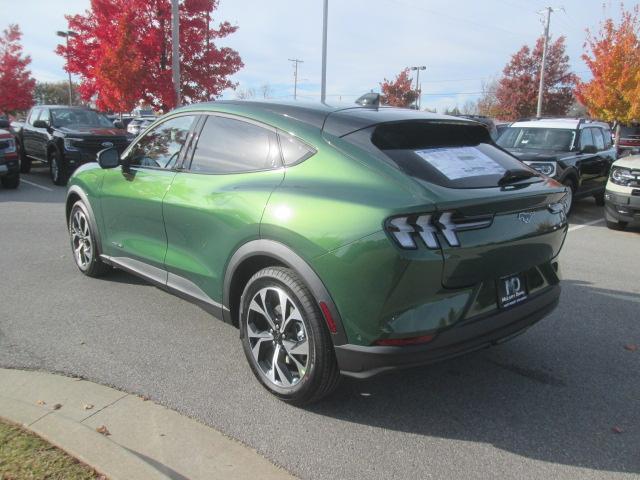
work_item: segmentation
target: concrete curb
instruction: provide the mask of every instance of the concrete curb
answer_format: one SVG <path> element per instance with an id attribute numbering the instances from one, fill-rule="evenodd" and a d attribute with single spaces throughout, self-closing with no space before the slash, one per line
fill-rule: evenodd
<path id="1" fill-rule="evenodd" d="M 170 479 L 221 479 L 238 480 L 242 479 L 289 480 L 295 478 L 269 462 L 253 450 L 211 428 L 154 403 L 126 393 L 83 380 L 40 372 L 0 369 L 0 417 L 30 430 L 112 480 L 139 479 L 159 480 Z M 108 436 L 98 433 L 97 428 L 105 425 L 109 432 Z"/>

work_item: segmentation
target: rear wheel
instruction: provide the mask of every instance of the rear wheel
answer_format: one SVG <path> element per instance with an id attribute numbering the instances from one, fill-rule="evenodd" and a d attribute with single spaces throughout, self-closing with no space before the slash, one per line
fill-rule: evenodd
<path id="1" fill-rule="evenodd" d="M 596 205 L 599 206 L 604 206 L 605 204 L 605 196 L 604 192 L 593 195 L 594 196 Z"/>
<path id="2" fill-rule="evenodd" d="M 50 175 L 52 180 L 55 185 L 63 186 L 66 185 L 67 179 L 67 170 L 65 162 L 63 157 L 61 153 L 56 150 L 49 153 L 49 161 Z"/>
<path id="3" fill-rule="evenodd" d="M 629 222 L 617 221 L 612 221 L 606 220 L 606 224 L 609 229 L 616 230 L 623 230 L 627 227 L 628 223 Z"/>
<path id="4" fill-rule="evenodd" d="M 80 271 L 88 276 L 95 277 L 103 275 L 110 270 L 110 267 L 102 262 L 99 257 L 99 253 L 97 249 L 96 234 L 93 230 L 91 225 L 90 216 L 86 207 L 82 201 L 77 201 L 73 206 L 69 218 L 69 231 L 72 250 L 75 262 Z"/>
<path id="5" fill-rule="evenodd" d="M 20 181 L 20 177 L 18 173 L 14 173 L 16 174 L 8 175 L 0 177 L 0 184 L 1 184 L 3 188 L 10 189 L 16 189 L 19 185 Z"/>
<path id="6" fill-rule="evenodd" d="M 26 154 L 20 143 L 16 142 L 16 146 L 18 150 L 19 161 L 20 167 L 20 173 L 29 173 L 31 169 L 31 160 Z"/>
<path id="7" fill-rule="evenodd" d="M 240 325 L 242 342 L 246 357 L 255 376 L 266 389 L 284 401 L 297 405 L 305 405 L 316 401 L 332 392 L 336 387 L 340 377 L 330 336 L 316 302 L 304 283 L 292 270 L 281 267 L 268 267 L 255 274 L 247 284 L 241 298 Z"/>

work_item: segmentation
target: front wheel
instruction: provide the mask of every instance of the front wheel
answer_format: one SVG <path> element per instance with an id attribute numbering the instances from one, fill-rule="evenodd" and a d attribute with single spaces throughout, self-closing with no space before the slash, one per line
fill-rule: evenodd
<path id="1" fill-rule="evenodd" d="M 0 177 L 0 184 L 1 184 L 3 188 L 10 189 L 15 189 L 19 186 L 20 180 L 20 176 L 16 173 L 17 174 L 2 176 L 4 177 Z"/>
<path id="2" fill-rule="evenodd" d="M 96 237 L 97 233 L 93 230 L 88 210 L 82 201 L 77 201 L 73 206 L 68 221 L 70 238 L 73 256 L 78 269 L 84 274 L 91 277 L 98 277 L 104 275 L 111 268 L 100 260 L 97 248 Z"/>
<path id="3" fill-rule="evenodd" d="M 305 405 L 316 401 L 332 392 L 336 387 L 340 377 L 330 336 L 316 302 L 304 283 L 292 270 L 281 267 L 268 267 L 255 274 L 247 284 L 241 298 L 240 317 L 241 338 L 245 354 L 255 376 L 266 389 L 284 401 L 296 405 Z"/>
<path id="4" fill-rule="evenodd" d="M 50 174 L 52 181 L 55 185 L 64 186 L 67 182 L 67 170 L 65 162 L 63 157 L 61 153 L 56 150 L 56 151 L 49 153 L 49 164 Z"/>
<path id="5" fill-rule="evenodd" d="M 594 195 L 595 202 L 597 206 L 601 206 L 601 207 L 605 205 L 605 193 L 603 192 Z"/>

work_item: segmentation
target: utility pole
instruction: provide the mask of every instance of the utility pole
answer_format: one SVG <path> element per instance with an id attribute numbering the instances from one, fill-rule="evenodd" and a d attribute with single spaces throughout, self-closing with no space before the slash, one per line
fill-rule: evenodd
<path id="1" fill-rule="evenodd" d="M 426 66 L 414 66 L 410 67 L 411 71 L 415 71 L 417 72 L 416 83 L 416 90 L 418 94 L 417 99 L 416 97 L 415 105 L 418 110 L 420 109 L 420 99 L 421 95 L 419 79 L 420 71 L 422 70 L 426 70 Z"/>
<path id="2" fill-rule="evenodd" d="M 304 61 L 297 59 L 288 59 L 289 61 L 294 63 L 294 100 L 298 99 L 297 98 L 297 92 L 298 72 L 298 64 L 300 63 L 304 63 Z"/>
<path id="3" fill-rule="evenodd" d="M 56 34 L 61 37 L 65 38 L 66 42 L 66 54 L 68 78 L 68 84 L 69 106 L 72 106 L 73 102 L 73 91 L 72 84 L 71 73 L 69 69 L 69 37 L 77 36 L 76 32 L 69 30 L 65 31 L 57 31 Z"/>
<path id="4" fill-rule="evenodd" d="M 328 0 L 324 0 L 323 15 L 323 26 L 322 49 L 322 65 L 321 88 L 321 102 L 325 104 L 326 98 L 326 74 L 327 52 L 327 33 L 328 11 Z"/>
<path id="5" fill-rule="evenodd" d="M 180 89 L 180 65 L 179 50 L 180 52 L 179 43 L 179 0 L 171 0 L 172 10 L 172 73 L 174 89 L 176 101 L 176 106 L 180 106 L 181 102 Z"/>
<path id="6" fill-rule="evenodd" d="M 544 85 L 546 62 L 549 38 L 551 14 L 558 9 L 549 6 L 537 13 L 543 16 L 546 12 L 546 19 L 544 19 L 544 23 L 545 27 L 544 32 L 544 36 L 543 53 L 540 74 L 539 90 L 538 92 L 537 111 L 536 115 L 539 119 L 542 115 L 542 108 L 544 89 Z"/>

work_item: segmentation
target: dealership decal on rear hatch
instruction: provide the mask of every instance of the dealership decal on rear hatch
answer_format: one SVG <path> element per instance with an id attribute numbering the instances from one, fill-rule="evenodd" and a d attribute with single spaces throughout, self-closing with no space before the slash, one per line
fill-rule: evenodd
<path id="1" fill-rule="evenodd" d="M 506 170 L 497 162 L 490 157 L 474 147 L 458 147 L 454 148 L 438 148 L 419 150 L 414 152 L 449 179 L 454 180 L 462 178 L 487 175 L 500 175 L 504 174 Z"/>

